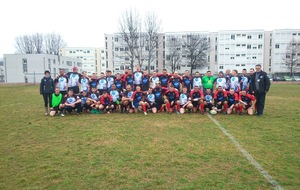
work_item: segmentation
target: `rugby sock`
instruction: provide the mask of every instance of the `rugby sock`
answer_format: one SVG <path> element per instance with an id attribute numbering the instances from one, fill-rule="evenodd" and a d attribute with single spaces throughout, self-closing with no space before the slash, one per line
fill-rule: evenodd
<path id="1" fill-rule="evenodd" d="M 146 112 L 146 105 L 144 103 L 142 106 L 143 111 Z"/>
<path id="2" fill-rule="evenodd" d="M 235 111 L 237 114 L 238 110 L 238 106 L 234 106 Z"/>
<path id="3" fill-rule="evenodd" d="M 227 111 L 228 105 L 227 103 L 224 103 L 223 108 L 224 106 L 224 111 Z"/>
<path id="4" fill-rule="evenodd" d="M 204 112 L 204 109 L 205 105 L 204 104 L 200 104 L 200 108 L 201 112 Z"/>
<path id="5" fill-rule="evenodd" d="M 179 111 L 180 109 L 180 104 L 177 104 L 176 107 L 177 110 L 175 111 Z"/>
<path id="6" fill-rule="evenodd" d="M 168 103 L 166 104 L 167 110 L 169 113 L 170 111 L 170 103 Z"/>
<path id="7" fill-rule="evenodd" d="M 240 113 L 244 112 L 243 111 L 243 107 L 241 106 L 239 106 Z"/>
<path id="8" fill-rule="evenodd" d="M 162 111 L 164 107 L 162 105 L 159 111 L 162 112 Z"/>
<path id="9" fill-rule="evenodd" d="M 121 104 L 121 109 L 122 113 L 124 110 L 124 106 L 125 105 Z"/>

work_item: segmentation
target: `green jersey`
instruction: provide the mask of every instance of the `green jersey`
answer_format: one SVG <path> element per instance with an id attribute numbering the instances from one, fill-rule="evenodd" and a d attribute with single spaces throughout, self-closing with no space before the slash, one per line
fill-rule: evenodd
<path id="1" fill-rule="evenodd" d="M 52 95 L 52 107 L 56 107 L 60 105 L 62 101 L 62 94 L 61 93 L 58 95 L 57 96 L 54 92 Z"/>
<path id="2" fill-rule="evenodd" d="M 203 88 L 207 89 L 210 88 L 208 89 L 213 89 L 214 80 L 215 80 L 214 76 L 209 76 L 211 77 L 206 76 L 205 75 L 202 79 Z"/>

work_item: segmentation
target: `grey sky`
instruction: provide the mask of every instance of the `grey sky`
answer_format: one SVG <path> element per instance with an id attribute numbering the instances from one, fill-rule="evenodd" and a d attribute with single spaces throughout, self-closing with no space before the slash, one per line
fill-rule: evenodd
<path id="1" fill-rule="evenodd" d="M 5 53 L 15 53 L 14 43 L 16 36 L 35 33 L 46 33 L 55 32 L 61 34 L 69 46 L 76 47 L 104 47 L 104 33 L 112 33 L 117 32 L 119 18 L 122 12 L 129 8 L 136 8 L 142 16 L 148 11 L 155 11 L 162 21 L 163 32 L 190 31 L 202 31 L 235 30 L 260 29 L 268 30 L 289 28 L 300 29 L 299 14 L 299 2 L 295 0 L 263 1 L 265 0 L 216 0 L 212 1 L 190 0 L 179 1 L 175 0 L 171 1 L 155 0 L 108 0 L 104 1 L 98 0 L 74 1 L 64 0 L 6 0 L 1 2 L 0 21 L 1 25 L 0 46 L 0 57 Z"/>

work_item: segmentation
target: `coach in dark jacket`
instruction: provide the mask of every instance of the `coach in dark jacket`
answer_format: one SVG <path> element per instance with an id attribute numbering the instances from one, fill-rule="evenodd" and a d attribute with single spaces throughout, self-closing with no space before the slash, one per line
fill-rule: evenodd
<path id="1" fill-rule="evenodd" d="M 40 94 L 43 95 L 45 110 L 45 115 L 48 115 L 49 110 L 48 109 L 48 104 L 49 102 L 49 106 L 52 107 L 51 102 L 52 104 L 52 93 L 54 93 L 55 86 L 54 82 L 55 81 L 51 78 L 50 73 L 47 69 L 44 73 L 45 76 L 41 79 L 40 88 Z"/>
<path id="2" fill-rule="evenodd" d="M 264 107 L 266 94 L 269 90 L 271 84 L 270 81 L 269 76 L 268 78 L 267 73 L 261 70 L 261 65 L 259 64 L 255 66 L 255 68 L 256 72 L 252 75 L 251 82 L 252 80 L 251 84 L 252 94 L 253 92 L 257 100 L 256 102 L 257 114 L 258 116 L 262 116 L 263 114 Z"/>

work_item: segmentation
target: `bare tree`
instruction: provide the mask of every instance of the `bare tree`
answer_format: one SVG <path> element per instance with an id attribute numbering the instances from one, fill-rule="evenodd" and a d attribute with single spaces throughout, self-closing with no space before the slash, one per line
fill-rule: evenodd
<path id="1" fill-rule="evenodd" d="M 184 39 L 183 37 L 183 51 L 186 55 L 188 60 L 189 60 L 189 64 L 191 67 L 191 71 L 190 69 L 191 74 L 193 73 L 193 69 L 198 69 L 203 67 L 207 65 L 207 55 L 210 45 L 208 41 L 207 37 L 204 37 L 199 34 L 195 34 L 191 33 L 192 34 L 188 34 Z"/>
<path id="2" fill-rule="evenodd" d="M 17 50 L 18 53 L 31 54 L 35 53 L 35 48 L 33 43 L 32 38 L 30 35 L 21 35 L 23 36 L 19 36 L 15 38 L 15 46 Z"/>
<path id="3" fill-rule="evenodd" d="M 146 49 L 148 52 L 147 58 L 148 62 L 147 63 L 148 71 L 150 74 L 150 67 L 151 63 L 155 60 L 156 56 L 156 51 L 159 45 L 159 32 L 162 30 L 161 25 L 161 20 L 158 19 L 157 15 L 153 12 L 148 12 L 145 17 L 144 28 L 145 26 L 146 38 Z"/>
<path id="4" fill-rule="evenodd" d="M 177 36 L 173 35 L 171 35 L 166 37 L 166 55 L 167 65 L 170 69 L 173 74 L 177 68 L 178 70 L 181 63 L 181 56 L 182 39 Z"/>
<path id="5" fill-rule="evenodd" d="M 128 47 L 128 51 L 124 52 L 129 56 L 130 62 L 130 66 L 133 71 L 134 66 L 134 62 L 137 55 L 137 50 L 139 47 L 139 40 L 138 42 L 140 31 L 141 31 L 140 27 L 141 25 L 140 17 L 137 11 L 135 10 L 129 9 L 131 10 L 126 10 L 122 15 L 120 20 L 119 21 L 119 32 L 123 41 L 125 46 Z"/>
<path id="6" fill-rule="evenodd" d="M 38 33 L 34 34 L 31 37 L 31 38 L 35 51 L 36 54 L 40 54 L 43 53 L 44 46 L 43 42 L 44 38 L 42 34 Z"/>
<path id="7" fill-rule="evenodd" d="M 300 69 L 300 42 L 295 40 L 294 37 L 290 42 L 286 49 L 285 57 L 283 59 L 285 62 L 288 70 L 289 70 L 291 78 L 292 77 L 293 77 L 295 72 L 299 71 Z"/>
<path id="8" fill-rule="evenodd" d="M 59 50 L 64 47 L 66 46 L 66 42 L 65 42 L 60 34 L 54 33 L 50 33 L 45 36 L 45 53 L 50 54 L 59 55 Z"/>

